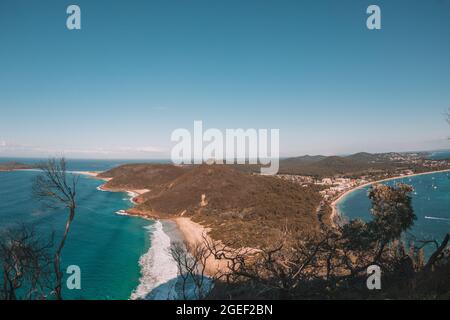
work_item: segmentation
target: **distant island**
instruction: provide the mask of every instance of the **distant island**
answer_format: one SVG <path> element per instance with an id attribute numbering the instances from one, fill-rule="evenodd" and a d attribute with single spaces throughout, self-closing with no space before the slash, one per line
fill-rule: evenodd
<path id="1" fill-rule="evenodd" d="M 0 163 L 0 171 L 7 171 L 20 170 L 33 169 L 36 167 L 32 165 L 29 165 L 17 162 L 6 162 L 4 163 Z"/>

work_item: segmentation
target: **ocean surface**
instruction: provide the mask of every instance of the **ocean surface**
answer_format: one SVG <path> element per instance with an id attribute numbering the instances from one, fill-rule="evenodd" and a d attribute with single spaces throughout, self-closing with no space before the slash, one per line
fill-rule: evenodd
<path id="1" fill-rule="evenodd" d="M 448 151 L 438 151 L 431 153 L 432 154 L 428 157 L 431 159 L 436 160 L 450 159 L 450 150 L 446 150 Z"/>
<path id="2" fill-rule="evenodd" d="M 177 298 L 174 281 L 177 276 L 177 268 L 170 254 L 171 241 L 180 237 L 173 224 L 123 215 L 124 210 L 132 206 L 131 196 L 125 193 L 117 193 L 101 191 L 97 189 L 104 182 L 81 175 L 78 186 L 78 209 L 63 251 L 62 259 L 63 271 L 70 265 L 78 265 L 81 269 L 81 290 L 70 290 L 63 286 L 63 295 L 65 299 L 173 299 Z M 67 212 L 43 207 L 32 195 L 32 181 L 39 172 L 27 171 L 16 171 L 12 172 L 0 172 L 0 230 L 22 223 L 33 225 L 42 237 L 55 233 L 55 242 L 60 241 L 67 217 Z M 120 164 L 131 162 L 125 160 L 115 161 L 93 160 L 69 160 L 69 169 L 82 171 L 95 170 L 105 170 Z M 0 159 L 1 162 L 14 160 L 29 163 L 35 161 L 27 159 Z"/>
<path id="3" fill-rule="evenodd" d="M 416 176 L 388 181 L 383 183 L 392 186 L 399 182 L 411 185 L 414 189 L 412 196 L 412 204 L 417 218 L 411 230 L 405 236 L 408 238 L 420 240 L 436 240 L 441 241 L 450 230 L 450 172 L 443 172 Z M 354 191 L 342 199 L 337 205 L 339 212 L 345 217 L 349 219 L 361 218 L 366 221 L 371 220 L 370 206 L 370 201 L 367 196 L 369 186 Z M 426 246 L 425 251 L 427 256 L 434 250 L 434 246 Z"/>

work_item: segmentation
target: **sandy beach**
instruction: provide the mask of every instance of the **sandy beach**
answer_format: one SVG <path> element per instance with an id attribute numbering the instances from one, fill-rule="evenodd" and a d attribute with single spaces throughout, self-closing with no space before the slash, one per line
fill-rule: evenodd
<path id="1" fill-rule="evenodd" d="M 211 242 L 211 238 L 207 235 L 208 229 L 186 217 L 178 217 L 170 220 L 175 221 L 186 242 L 191 246 L 204 246 L 204 236 Z M 226 272 L 228 270 L 227 261 L 225 260 L 218 260 L 213 256 L 209 256 L 206 262 L 205 271 L 207 275 L 212 276 L 222 272 Z"/>
<path id="2" fill-rule="evenodd" d="M 85 175 L 93 177 L 97 177 L 100 172 L 94 171 L 72 171 L 72 173 L 76 174 Z"/>
<path id="3" fill-rule="evenodd" d="M 374 181 L 363 184 L 355 187 L 346 191 L 342 194 L 337 197 L 331 204 L 332 209 L 332 213 L 330 219 L 331 220 L 333 225 L 335 225 L 336 218 L 340 214 L 338 208 L 337 209 L 337 204 L 354 191 L 365 187 L 373 184 L 380 183 L 393 180 L 400 179 L 408 178 L 416 176 L 425 175 L 443 172 L 450 172 L 450 169 L 444 169 L 446 170 L 441 170 L 426 172 L 407 175 L 403 175 L 384 179 Z"/>

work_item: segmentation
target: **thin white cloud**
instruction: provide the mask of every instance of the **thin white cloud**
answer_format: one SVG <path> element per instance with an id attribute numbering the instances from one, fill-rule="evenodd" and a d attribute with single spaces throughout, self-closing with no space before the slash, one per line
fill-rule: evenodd
<path id="1" fill-rule="evenodd" d="M 152 146 L 146 146 L 142 147 L 134 147 L 136 148 L 130 147 L 126 147 L 120 148 L 117 150 L 124 152 L 146 152 L 157 153 L 166 152 L 167 150 L 158 147 Z"/>
<path id="2" fill-rule="evenodd" d="M 68 157 L 81 157 L 85 158 L 94 157 L 117 157 L 132 158 L 137 157 L 141 158 L 146 157 L 150 158 L 153 157 L 160 156 L 168 152 L 166 149 L 154 146 L 130 147 L 98 148 L 57 148 L 53 147 L 31 146 L 7 143 L 5 140 L 0 140 L 0 153 L 2 156 L 21 157 L 38 157 L 60 155 L 64 155 Z"/>

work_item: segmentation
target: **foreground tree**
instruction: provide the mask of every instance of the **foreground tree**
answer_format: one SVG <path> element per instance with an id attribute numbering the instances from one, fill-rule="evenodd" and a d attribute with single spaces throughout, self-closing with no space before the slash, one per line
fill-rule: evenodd
<path id="1" fill-rule="evenodd" d="M 384 261 L 389 258 L 386 254 L 391 248 L 393 244 L 397 244 L 401 239 L 402 235 L 412 227 L 416 218 L 412 206 L 410 193 L 414 190 L 410 186 L 403 184 L 399 184 L 395 187 L 379 184 L 375 184 L 369 189 L 368 196 L 372 203 L 371 213 L 372 215 L 372 220 L 368 222 L 364 222 L 358 219 L 353 220 L 341 227 L 339 231 L 342 248 L 346 254 L 345 263 L 347 268 L 352 275 L 365 270 L 370 265 L 374 264 L 383 265 Z"/>
<path id="2" fill-rule="evenodd" d="M 63 274 L 61 270 L 61 254 L 65 244 L 72 223 L 76 213 L 76 188 L 79 176 L 68 173 L 65 158 L 58 159 L 51 159 L 46 163 L 40 165 L 39 169 L 43 172 L 37 176 L 34 182 L 33 191 L 36 197 L 45 203 L 45 205 L 51 208 L 62 208 L 68 211 L 68 215 L 63 236 L 55 252 L 53 264 L 56 278 L 54 291 L 56 299 L 62 300 L 62 284 Z"/>
<path id="3" fill-rule="evenodd" d="M 205 243 L 200 243 L 193 246 L 185 242 L 181 243 L 175 243 L 171 249 L 171 254 L 177 265 L 179 278 L 181 281 L 181 287 L 182 297 L 184 300 L 197 299 L 203 299 L 207 297 L 216 280 L 216 274 L 212 275 L 207 275 L 206 272 L 207 260 L 211 257 L 212 253 L 205 244 L 209 241 L 205 236 L 204 239 Z"/>
<path id="4" fill-rule="evenodd" d="M 2 275 L 2 286 L 0 289 L 0 300 L 15 300 L 19 299 L 28 300 L 45 299 L 49 291 L 52 287 L 53 272 L 52 271 L 52 259 L 50 251 L 53 245 L 52 236 L 48 239 L 44 240 L 38 237 L 35 231 L 32 227 L 22 225 L 17 228 L 9 229 L 2 233 L 0 239 L 0 264 Z"/>

